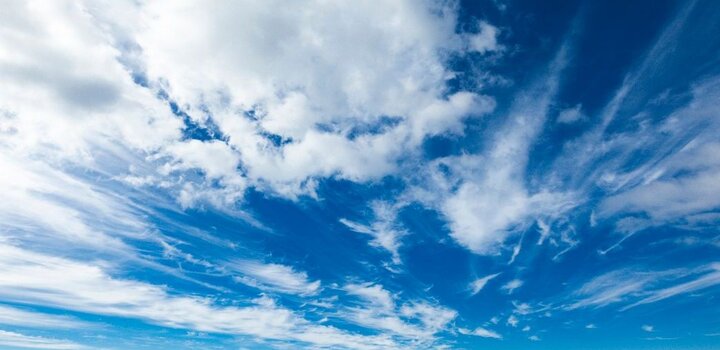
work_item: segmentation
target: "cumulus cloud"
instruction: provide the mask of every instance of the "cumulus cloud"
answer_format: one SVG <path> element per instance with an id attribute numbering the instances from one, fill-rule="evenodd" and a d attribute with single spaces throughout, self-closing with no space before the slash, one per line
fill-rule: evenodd
<path id="1" fill-rule="evenodd" d="M 137 184 L 170 187 L 183 206 L 196 206 L 205 201 L 218 206 L 232 206 L 250 185 L 290 197 L 314 193 L 315 178 L 335 177 L 365 182 L 395 172 L 399 159 L 415 152 L 426 137 L 446 133 L 463 133 L 463 119 L 480 116 L 495 107 L 493 99 L 468 90 L 450 93 L 446 83 L 454 74 L 445 66 L 448 57 L 468 51 L 468 36 L 456 32 L 457 10 L 447 3 L 409 3 L 339 5 L 320 1 L 289 6 L 267 2 L 234 4 L 108 3 L 100 1 L 77 1 L 44 6 L 34 2 L 12 5 L 3 14 L 7 29 L 0 33 L 0 46 L 8 48 L 0 58 L 0 75 L 6 83 L 0 92 L 0 129 L 4 132 L 3 145 L 16 152 L 76 161 L 88 166 L 100 149 L 127 160 L 131 150 L 156 162 L 157 172 L 142 164 L 143 173 L 127 177 Z M 195 181 L 189 175 L 182 184 L 158 178 L 180 171 L 199 171 L 208 181 Z M 209 131 L 211 140 L 187 140 L 188 123 Z M 480 33 L 487 41 L 494 37 L 492 25 L 483 22 Z M 61 27 L 64 35 L 48 35 Z"/>
<path id="2" fill-rule="evenodd" d="M 398 157 L 404 152 L 413 151 L 426 136 L 444 133 L 461 133 L 463 118 L 484 114 L 494 107 L 493 99 L 463 90 L 446 97 L 446 81 L 452 74 L 443 66 L 446 55 L 465 50 L 465 37 L 455 32 L 456 16 L 453 9 L 444 4 L 412 5 L 408 2 L 377 5 L 357 3 L 342 6 L 325 2 L 277 6 L 271 3 L 218 4 L 211 6 L 199 2 L 180 4 L 158 3 L 144 4 L 135 9 L 144 25 L 125 29 L 139 48 L 143 71 L 151 81 L 158 82 L 167 93 L 197 123 L 212 121 L 237 153 L 251 183 L 289 196 L 312 192 L 306 182 L 313 177 L 337 177 L 361 181 L 391 173 Z M 495 45 L 492 25 L 484 24 L 480 33 L 484 36 L 483 50 L 490 50 Z M 396 122 L 385 125 L 387 116 Z M 165 28 L 177 28 L 178 32 L 168 32 Z"/>

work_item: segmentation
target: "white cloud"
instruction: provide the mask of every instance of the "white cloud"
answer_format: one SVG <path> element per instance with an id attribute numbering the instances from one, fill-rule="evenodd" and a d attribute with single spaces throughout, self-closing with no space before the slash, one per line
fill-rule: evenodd
<path id="1" fill-rule="evenodd" d="M 9 246 L 4 245 L 0 247 L 1 290 L 0 294 L 6 300 L 39 304 L 87 312 L 141 318 L 169 326 L 196 328 L 203 331 L 228 332 L 239 331 L 262 332 L 268 330 L 273 333 L 280 329 L 286 330 L 291 317 L 289 312 L 267 306 L 256 306 L 245 308 L 215 308 L 206 300 L 190 297 L 172 297 L 161 287 L 129 280 L 114 279 L 98 266 L 36 253 Z M 242 320 L 254 319 L 256 326 L 250 326 Z M 231 325 L 224 322 L 234 320 Z"/>
<path id="2" fill-rule="evenodd" d="M 246 302 L 241 306 L 216 305 L 212 299 L 195 296 L 172 295 L 164 287 L 126 279 L 113 278 L 99 265 L 41 254 L 2 244 L 0 248 L 0 297 L 4 300 L 97 314 L 134 318 L 168 327 L 192 329 L 196 331 L 254 336 L 264 339 L 305 342 L 321 346 L 346 347 L 360 349 L 372 349 L 391 348 L 395 346 L 393 340 L 383 336 L 363 336 L 350 333 L 331 327 L 314 325 L 290 311 L 276 305 L 273 300 L 266 297 Z"/>
<path id="3" fill-rule="evenodd" d="M 513 279 L 502 286 L 501 289 L 505 290 L 508 294 L 512 294 L 515 290 L 521 287 L 524 283 L 522 280 L 517 279 Z"/>
<path id="4" fill-rule="evenodd" d="M 447 82 L 454 74 L 445 67 L 447 56 L 468 50 L 468 36 L 457 32 L 456 8 L 450 4 L 399 2 L 392 3 L 339 5 L 321 1 L 289 6 L 269 2 L 208 5 L 202 2 L 180 4 L 164 3 L 117 3 L 90 0 L 58 3 L 48 6 L 33 1 L 8 7 L 1 18 L 7 29 L 0 33 L 1 62 L 0 76 L 5 83 L 0 90 L 0 130 L 9 153 L 61 163 L 69 161 L 118 175 L 118 164 L 94 164 L 102 151 L 143 170 L 126 176 L 129 184 L 158 186 L 173 193 L 183 206 L 211 205 L 233 206 L 251 186 L 293 198 L 300 194 L 314 195 L 316 177 L 336 177 L 357 181 L 368 181 L 397 171 L 397 160 L 419 150 L 419 145 L 427 136 L 448 133 L 462 133 L 464 118 L 480 116 L 495 107 L 492 99 L 467 90 L 448 94 Z M 182 140 L 183 120 L 173 114 L 162 96 L 168 96 L 198 125 L 215 127 L 214 135 L 224 137 L 223 141 Z M 493 26 L 483 22 L 480 34 L 491 39 Z M 183 175 L 181 171 L 202 172 L 206 181 Z M 134 80 L 146 80 L 147 86 L 136 84 Z M 282 139 L 278 144 L 267 133 Z"/>
<path id="5" fill-rule="evenodd" d="M 568 310 L 587 307 L 601 307 L 617 303 L 627 303 L 619 310 L 623 311 L 642 305 L 661 301 L 679 295 L 699 291 L 720 284 L 720 268 L 717 262 L 693 268 L 682 268 L 658 271 L 640 271 L 632 269 L 620 269 L 603 274 L 590 280 L 572 294 L 579 299 L 566 306 Z"/>
<path id="6" fill-rule="evenodd" d="M 452 74 L 444 67 L 445 53 L 465 51 L 465 36 L 455 33 L 456 17 L 453 8 L 444 4 L 413 4 L 404 1 L 379 5 L 356 3 L 349 6 L 317 1 L 301 5 L 275 4 L 271 2 L 234 4 L 227 3 L 210 6 L 202 2 L 181 4 L 149 3 L 137 7 L 140 26 L 124 29 L 142 50 L 139 57 L 151 81 L 162 83 L 169 95 L 195 119 L 202 122 L 210 118 L 237 151 L 250 182 L 289 196 L 311 192 L 304 184 L 311 178 L 334 176 L 360 182 L 393 172 L 396 158 L 415 149 L 427 135 L 462 132 L 461 119 L 487 112 L 495 105 L 490 98 L 464 91 L 445 97 L 446 81 Z M 358 132 L 357 127 L 381 125 L 386 116 L 397 118 L 398 123 L 377 134 Z M 492 25 L 484 24 L 481 33 L 486 41 L 494 38 Z M 268 139 L 266 133 L 275 134 L 288 142 L 278 145 Z M 487 41 L 483 51 L 496 44 Z M 254 113 L 252 119 L 244 113 Z"/>
<path id="7" fill-rule="evenodd" d="M 463 131 L 462 119 L 482 115 L 495 107 L 491 98 L 467 91 L 449 93 L 446 83 L 453 73 L 444 67 L 446 56 L 467 49 L 466 37 L 456 34 L 456 9 L 445 5 L 404 3 L 338 5 L 321 1 L 304 5 L 252 4 L 128 4 L 79 1 L 47 5 L 35 1 L 11 6 L 0 14 L 5 25 L 0 33 L 0 78 L 0 124 L 3 170 L 0 186 L 11 199 L 1 207 L 4 243 L 8 237 L 21 244 L 0 246 L 0 296 L 5 300 L 96 314 L 139 319 L 162 326 L 250 336 L 262 339 L 307 342 L 319 347 L 397 348 L 394 337 L 429 340 L 456 317 L 456 312 L 422 300 L 396 303 L 393 295 L 380 307 L 365 307 L 367 314 L 377 317 L 366 327 L 394 332 L 395 336 L 364 336 L 325 326 L 317 326 L 266 298 L 227 306 L 205 296 L 187 296 L 170 288 L 110 275 L 115 265 L 90 255 L 83 260 L 55 257 L 59 237 L 76 242 L 71 248 L 80 249 L 87 245 L 120 251 L 128 261 L 140 261 L 124 238 L 158 241 L 156 230 L 141 218 L 148 214 L 121 185 L 95 186 L 70 174 L 70 169 L 102 178 L 126 179 L 125 184 L 159 188 L 174 195 L 184 207 L 206 201 L 219 206 L 236 204 L 246 187 L 253 186 L 289 196 L 313 192 L 315 177 L 339 177 L 361 182 L 394 172 L 397 158 L 413 154 L 426 136 Z M 242 264 L 243 272 L 265 288 L 311 294 L 319 291 L 319 283 L 286 266 Z M 215 125 L 223 140 L 187 140 L 182 134 L 183 120 L 173 114 L 162 96 L 167 93 L 198 125 Z M 396 252 L 396 239 L 378 236 L 378 245 Z M 278 144 L 266 135 L 270 132 L 284 139 Z M 147 78 L 148 88 L 132 81 Z M 142 193 L 153 200 L 152 189 Z M 74 256 L 68 247 L 63 256 Z"/>
<path id="8" fill-rule="evenodd" d="M 496 332 L 487 329 L 485 328 L 479 327 L 473 330 L 464 329 L 462 328 L 458 329 L 459 333 L 466 335 L 471 335 L 486 338 L 502 339 L 502 336 Z"/>
<path id="9" fill-rule="evenodd" d="M 227 178 L 232 179 L 238 175 L 239 155 L 232 150 L 228 145 L 223 142 L 215 140 L 204 142 L 197 140 L 189 140 L 184 142 L 180 142 L 170 145 L 166 148 L 166 152 L 174 157 L 178 161 L 174 163 L 165 164 L 168 172 L 178 169 L 202 169 L 208 178 L 212 179 Z"/>
<path id="10" fill-rule="evenodd" d="M 407 232 L 396 222 L 397 218 L 397 207 L 385 202 L 376 201 L 370 204 L 373 212 L 373 220 L 370 226 L 365 225 L 345 219 L 340 219 L 340 222 L 355 232 L 366 234 L 374 237 L 370 243 L 373 246 L 384 249 L 392 255 L 393 263 L 398 264 L 401 262 L 399 251 L 401 245 L 400 240 Z"/>
<path id="11" fill-rule="evenodd" d="M 452 5 L 408 2 L 336 4 L 319 0 L 304 4 L 252 3 L 139 3 L 117 4 L 88 1 L 49 4 L 31 1 L 10 5 L 0 15 L 0 80 L 0 190 L 7 200 L 0 203 L 1 240 L 26 248 L 2 246 L 0 295 L 20 302 L 140 319 L 166 326 L 311 343 L 318 346 L 393 347 L 391 336 L 365 337 L 328 327 L 313 326 L 294 313 L 264 298 L 241 306 L 219 306 L 212 298 L 177 296 L 164 287 L 111 276 L 104 263 L 53 257 L 45 248 L 73 241 L 72 249 L 92 248 L 96 255 L 115 253 L 136 260 L 125 239 L 156 240 L 154 229 L 138 218 L 144 209 L 117 196 L 110 187 L 91 186 L 69 171 L 116 175 L 130 168 L 126 183 L 136 187 L 156 186 L 172 193 L 184 208 L 203 202 L 232 207 L 250 186 L 288 196 L 314 193 L 319 176 L 363 182 L 402 170 L 401 159 L 415 157 L 423 140 L 432 135 L 463 133 L 463 120 L 489 113 L 494 107 L 493 99 L 468 90 L 450 93 L 446 83 L 454 74 L 445 66 L 448 55 L 499 51 L 498 28 L 482 21 L 476 34 L 456 33 L 457 17 Z M 540 85 L 518 97 L 504 124 L 487 139 L 488 148 L 478 154 L 447 157 L 431 163 L 425 175 L 431 180 L 410 196 L 446 218 L 452 239 L 477 254 L 500 254 L 508 238 L 536 220 L 541 228 L 541 242 L 555 234 L 553 220 L 576 204 L 573 197 L 552 186 L 538 187 L 525 174 L 529 150 L 552 102 L 562 64 L 557 62 Z M 628 150 L 587 181 L 612 194 L 597 207 L 599 217 L 624 216 L 615 227 L 628 233 L 660 223 L 693 224 L 692 220 L 718 221 L 710 212 L 720 207 L 720 161 L 716 122 L 675 153 L 679 141 L 701 120 L 716 120 L 717 81 L 695 86 L 691 103 L 652 131 L 671 135 L 669 143 L 642 130 L 586 144 L 597 149 L 580 168 L 616 149 Z M 634 307 L 719 285 L 718 268 L 710 266 L 696 270 L 645 272 L 619 270 L 590 280 L 572 296 L 578 299 L 566 308 L 596 307 L 625 302 Z M 345 292 L 362 300 L 358 307 L 343 315 L 357 324 L 408 338 L 431 339 L 456 318 L 456 312 L 424 300 L 404 300 L 379 285 L 346 285 Z M 240 281 L 265 289 L 305 296 L 319 294 L 321 284 L 289 266 L 242 260 L 234 265 Z M 404 230 L 396 221 L 396 207 L 375 202 L 371 224 L 340 221 L 357 232 L 372 236 L 371 245 L 389 252 L 397 265 Z M 199 125 L 216 125 L 222 140 L 186 140 L 181 134 L 182 122 L 158 95 L 163 91 Z M 53 324 L 66 319 L 0 306 L 0 323 Z M 670 144 L 655 157 L 635 170 L 620 167 L 647 141 Z M 623 87 L 607 110 L 604 128 L 634 87 Z M 581 104 L 561 112 L 557 120 L 562 123 L 584 119 Z M 475 296 L 496 274 L 474 280 L 469 287 Z M 651 58 L 628 83 L 632 86 L 651 66 Z M 523 283 L 515 279 L 502 287 L 509 295 Z M 132 75 L 148 77 L 148 88 L 135 84 Z M 491 337 L 498 334 L 480 327 L 470 333 Z M 646 213 L 648 220 L 632 220 L 626 213 Z M 22 335 L 5 332 L 4 339 L 22 339 Z M 518 326 L 517 317 L 509 316 L 508 325 Z M 119 162 L 105 162 L 105 157 L 117 157 Z M 447 165 L 449 175 L 436 169 Z"/>
<path id="12" fill-rule="evenodd" d="M 606 126 L 618 113 L 631 90 L 644 95 L 645 85 L 653 83 L 653 76 L 639 78 L 647 68 L 660 63 L 666 58 L 649 54 L 641 69 L 628 79 L 611 104 L 606 107 L 606 122 L 593 134 L 575 145 L 585 145 L 568 158 L 575 168 L 592 167 L 592 171 L 583 175 L 582 182 L 603 187 L 609 194 L 600 203 L 594 219 L 615 219 L 619 230 L 628 233 L 618 243 L 602 252 L 606 252 L 618 246 L 631 235 L 644 228 L 669 224 L 678 226 L 695 227 L 714 224 L 716 220 L 712 216 L 719 206 L 720 190 L 720 159 L 717 155 L 720 143 L 717 136 L 720 129 L 716 116 L 718 112 L 716 101 L 720 96 L 720 79 L 713 77 L 694 83 L 689 92 L 691 99 L 687 104 L 671 112 L 656 115 L 651 112 L 646 116 L 641 115 L 638 129 L 608 135 L 604 135 Z M 651 52 L 661 52 L 675 41 L 670 37 L 676 37 L 681 26 L 677 25 L 669 28 Z M 632 159 L 638 154 L 649 152 L 653 155 L 638 162 Z M 687 9 L 678 15 L 676 22 L 684 22 L 688 13 Z M 708 215 L 706 220 L 694 221 L 695 215 Z M 656 120 L 662 118 L 660 122 L 649 123 L 650 116 Z M 629 163 L 638 164 L 628 168 Z"/>
<path id="13" fill-rule="evenodd" d="M 533 312 L 538 312 L 535 310 L 533 310 L 529 303 L 520 303 L 516 301 L 511 302 L 515 308 L 513 312 L 521 315 L 525 315 L 529 314 Z"/>
<path id="14" fill-rule="evenodd" d="M 491 25 L 486 22 L 480 22 L 479 27 L 479 32 L 476 34 L 470 36 L 469 39 L 470 49 L 477 52 L 482 53 L 490 52 L 499 50 L 500 48 L 497 37 L 500 31 L 495 27 Z"/>
<path id="15" fill-rule="evenodd" d="M 89 348 L 71 341 L 34 336 L 25 335 L 20 333 L 0 330 L 0 345 L 16 348 L 36 349 L 59 350 L 72 350 L 89 349 Z"/>
<path id="16" fill-rule="evenodd" d="M 380 285 L 376 284 L 364 283 L 366 284 L 349 284 L 344 287 L 344 289 L 348 294 L 356 296 L 364 300 L 374 306 L 386 310 L 391 310 L 395 308 L 394 298 L 390 293 Z"/>
<path id="17" fill-rule="evenodd" d="M 643 331 L 648 332 L 652 332 L 654 331 L 654 327 L 651 325 L 642 325 L 641 328 Z"/>
<path id="18" fill-rule="evenodd" d="M 603 274 L 594 278 L 579 288 L 574 294 L 581 297 L 579 300 L 568 306 L 568 309 L 574 309 L 593 306 L 594 307 L 600 307 L 623 301 L 648 287 L 658 276 L 652 273 L 644 273 L 622 269 Z"/>
<path id="19" fill-rule="evenodd" d="M 461 245 L 478 254 L 497 254 L 508 236 L 527 227 L 533 217 L 554 216 L 566 210 L 574 205 L 567 195 L 545 191 L 529 194 L 520 181 L 516 160 L 522 156 L 514 152 L 525 152 L 515 148 L 522 146 L 510 144 L 508 140 L 500 140 L 500 144 L 493 150 L 491 156 L 467 155 L 442 158 L 429 164 L 421 180 L 427 188 L 413 188 L 411 194 L 415 199 L 439 210 L 448 222 L 451 236 Z"/>
<path id="20" fill-rule="evenodd" d="M 41 313 L 28 310 L 24 308 L 18 308 L 4 305 L 0 305 L 0 324 L 35 328 L 64 329 L 87 329 L 94 326 L 90 323 L 81 321 L 71 317 Z"/>
<path id="21" fill-rule="evenodd" d="M 510 315 L 507 320 L 506 323 L 511 326 L 516 328 L 519 322 L 518 318 L 514 315 Z"/>
<path id="22" fill-rule="evenodd" d="M 241 260 L 232 262 L 226 266 L 233 273 L 238 273 L 241 275 L 235 277 L 235 280 L 265 290 L 272 290 L 287 293 L 305 295 L 313 295 L 320 291 L 320 281 L 310 281 L 306 273 L 296 271 L 292 268 L 284 265 L 245 260 Z"/>
<path id="23" fill-rule="evenodd" d="M 471 295 L 475 295 L 481 291 L 489 281 L 500 275 L 500 273 L 497 273 L 489 275 L 477 279 L 470 283 L 468 287 L 470 290 Z"/>
<path id="24" fill-rule="evenodd" d="M 577 121 L 585 119 L 587 117 L 581 112 L 582 105 L 576 105 L 575 107 L 569 108 L 563 110 L 558 114 L 557 121 L 559 123 L 567 123 L 565 124 L 573 123 Z"/>
<path id="25" fill-rule="evenodd" d="M 715 263 L 700 270 L 707 273 L 687 282 L 681 283 L 665 288 L 654 290 L 646 297 L 624 308 L 626 309 L 645 304 L 661 301 L 674 296 L 698 291 L 707 288 L 720 284 L 720 263 Z"/>
<path id="26" fill-rule="evenodd" d="M 51 5 L 31 1 L 6 6 L 2 20 L 6 25 L 0 36 L 0 46 L 3 52 L 0 56 L 0 77 L 5 82 L 0 89 L 0 109 L 8 115 L 6 129 L 13 132 L 3 143 L 19 152 L 37 151 L 39 147 L 45 153 L 81 160 L 89 158 L 88 145 L 106 145 L 114 141 L 145 150 L 152 150 L 179 136 L 181 123 L 152 92 L 136 85 L 126 70 L 117 60 L 121 53 L 108 42 L 102 30 L 95 26 L 91 18 L 78 3 L 57 2 Z"/>
<path id="27" fill-rule="evenodd" d="M 498 254 L 507 238 L 514 233 L 522 231 L 536 218 L 553 218 L 576 205 L 571 195 L 555 191 L 553 187 L 529 189 L 525 184 L 525 167 L 531 145 L 546 117 L 552 99 L 556 93 L 559 75 L 565 64 L 565 52 L 567 48 L 563 47 L 558 53 L 547 74 L 520 94 L 506 116 L 506 122 L 488 137 L 487 147 L 479 154 L 443 157 L 427 164 L 423 172 L 415 176 L 418 184 L 409 190 L 409 196 L 431 208 L 438 210 L 447 221 L 451 236 L 461 245 L 478 254 L 489 255 Z"/>
<path id="28" fill-rule="evenodd" d="M 665 221 L 680 218 L 686 215 L 693 214 L 716 208 L 720 203 L 717 199 L 720 194 L 720 186 L 716 185 L 720 182 L 720 171 L 715 169 L 684 178 L 660 180 L 611 197 L 605 200 L 602 208 L 605 214 L 624 211 L 631 212 L 642 211 L 648 213 L 654 218 Z"/>
<path id="29" fill-rule="evenodd" d="M 350 295 L 357 296 L 362 302 L 356 307 L 351 307 L 341 312 L 343 318 L 358 325 L 372 329 L 386 331 L 429 345 L 434 343 L 436 333 L 447 328 L 450 322 L 458 316 L 456 311 L 422 300 L 412 300 L 406 301 L 398 308 L 395 296 L 378 284 L 366 284 L 351 284 L 344 287 L 345 291 Z"/>
<path id="30" fill-rule="evenodd" d="M 671 93 L 677 89 L 677 80 L 670 76 L 688 64 L 673 54 L 675 45 L 693 32 L 707 28 L 708 20 L 696 17 L 695 3 L 691 2 L 681 8 L 645 55 L 637 68 L 629 72 L 611 100 L 594 119 L 602 120 L 584 135 L 566 143 L 561 154 L 553 165 L 555 177 L 565 179 L 583 193 L 588 193 L 599 187 L 607 193 L 590 219 L 593 224 L 609 219 L 614 220 L 628 214 L 647 217 L 653 226 L 664 224 L 685 225 L 685 217 L 718 208 L 716 181 L 718 173 L 716 152 L 700 156 L 692 150 L 718 143 L 717 102 L 719 89 L 717 76 L 693 81 L 690 91 Z M 558 121 L 582 117 L 582 105 L 569 109 Z M 685 50 L 703 51 L 702 44 L 685 46 Z M 677 104 L 681 99 L 684 105 L 679 108 Z"/>
<path id="31" fill-rule="evenodd" d="M 43 162 L 0 152 L 0 189 L 7 200 L 0 202 L 0 227 L 4 228 L 0 236 L 26 242 L 31 242 L 37 246 L 48 246 L 48 242 L 66 241 L 74 244 L 68 248 L 92 247 L 98 252 L 125 254 L 130 249 L 120 238 L 143 239 L 148 226 L 138 218 L 138 209 L 128 202 L 107 192 L 107 188 L 92 185 L 80 178 L 67 173 Z"/>
<path id="32" fill-rule="evenodd" d="M 718 136 L 720 125 L 715 117 L 719 111 L 715 102 L 720 96 L 720 79 L 716 76 L 694 82 L 688 93 L 692 99 L 682 107 L 664 113 L 645 111 L 637 118 L 638 128 L 606 135 L 606 124 L 601 125 L 592 133 L 568 145 L 565 159 L 558 162 L 556 167 L 560 173 L 579 168 L 589 169 L 577 182 L 602 188 L 609 194 L 600 202 L 595 220 L 613 218 L 630 214 L 646 216 L 648 225 L 674 224 L 679 225 L 688 223 L 686 218 L 696 214 L 716 211 L 720 203 L 717 199 L 720 195 L 720 159 L 717 155 L 720 143 Z M 616 96 L 617 100 L 606 107 L 608 122 L 618 114 L 628 89 L 645 90 L 640 87 L 626 86 Z M 635 159 L 639 153 L 650 153 L 649 157 L 639 160 Z M 644 79 L 644 84 L 651 84 L 652 78 Z M 631 85 L 637 83 L 637 79 L 630 79 L 635 83 L 625 82 Z M 651 118 L 661 121 L 649 123 Z M 674 31 L 677 27 L 669 27 Z M 656 58 L 648 57 L 651 61 Z"/>

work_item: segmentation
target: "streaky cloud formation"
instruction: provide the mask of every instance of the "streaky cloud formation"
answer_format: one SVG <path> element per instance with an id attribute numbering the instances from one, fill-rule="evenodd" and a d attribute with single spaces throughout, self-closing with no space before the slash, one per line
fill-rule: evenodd
<path id="1" fill-rule="evenodd" d="M 0 344 L 8 347 L 32 349 L 83 349 L 84 347 L 78 344 L 71 342 L 62 340 L 33 336 L 29 336 L 18 333 L 0 330 Z"/>
<path id="2" fill-rule="evenodd" d="M 496 273 L 494 274 L 488 275 L 477 279 L 470 283 L 469 287 L 471 295 L 475 295 L 479 293 L 487 284 L 489 282 L 495 278 L 500 275 L 500 273 Z"/>

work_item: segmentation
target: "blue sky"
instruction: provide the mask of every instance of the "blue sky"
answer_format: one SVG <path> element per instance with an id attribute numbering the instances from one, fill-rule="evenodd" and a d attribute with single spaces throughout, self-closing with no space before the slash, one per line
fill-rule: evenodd
<path id="1" fill-rule="evenodd" d="M 0 287 L 0 349 L 717 349 L 720 345 L 720 39 L 720 3 L 713 1 L 397 1 L 344 3 L 324 1 L 157 2 L 156 1 L 9 1 L 0 12 Z"/>

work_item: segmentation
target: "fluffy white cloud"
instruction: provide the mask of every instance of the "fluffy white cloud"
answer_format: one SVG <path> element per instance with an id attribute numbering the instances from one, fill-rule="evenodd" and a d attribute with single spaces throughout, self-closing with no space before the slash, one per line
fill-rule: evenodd
<path id="1" fill-rule="evenodd" d="M 204 142 L 197 140 L 188 140 L 188 141 L 176 143 L 168 146 L 165 151 L 173 157 L 178 162 L 165 164 L 168 172 L 178 169 L 200 169 L 204 171 L 206 176 L 211 179 L 226 178 L 233 179 L 238 173 L 239 157 L 228 145 L 222 142 L 215 140 Z"/>
<path id="2" fill-rule="evenodd" d="M 498 50 L 501 48 L 498 43 L 498 38 L 499 30 L 495 27 L 486 22 L 480 22 L 479 27 L 479 32 L 475 34 L 470 36 L 469 41 L 471 51 L 472 50 L 480 53 L 484 53 Z"/>
<path id="3" fill-rule="evenodd" d="M 204 2 L 173 3 L 169 2 L 129 3 L 87 0 L 62 2 L 47 6 L 35 1 L 9 6 L 3 13 L 4 28 L 0 33 L 2 87 L 0 91 L 0 130 L 3 144 L 13 152 L 82 162 L 87 167 L 101 150 L 128 161 L 132 149 L 142 156 L 150 153 L 163 178 L 174 171 L 200 170 L 209 182 L 179 184 L 159 178 L 144 164 L 136 168 L 144 170 L 127 178 L 133 183 L 170 186 L 185 207 L 205 201 L 221 206 L 235 203 L 250 185 L 288 196 L 314 193 L 315 177 L 339 177 L 360 182 L 394 173 L 399 159 L 415 152 L 426 136 L 447 133 L 463 133 L 462 119 L 486 113 L 495 106 L 491 98 L 467 91 L 449 92 L 445 82 L 454 75 L 444 66 L 451 55 L 467 53 L 469 36 L 456 32 L 456 9 L 447 3 L 415 3 L 404 1 L 383 4 L 357 3 L 340 5 L 322 1 L 299 4 L 264 2 L 219 3 L 209 6 Z M 176 102 L 197 125 L 216 128 L 215 136 L 224 136 L 224 141 L 182 140 L 183 119 L 172 115 L 164 96 Z M 495 28 L 483 22 L 479 33 L 490 51 Z"/>
<path id="4" fill-rule="evenodd" d="M 181 123 L 152 92 L 135 84 L 123 65 L 118 62 L 121 52 L 109 42 L 103 30 L 94 24 L 92 17 L 76 2 L 57 2 L 52 4 L 30 1 L 8 5 L 0 16 L 4 25 L 0 33 L 0 77 L 4 82 L 0 88 L 0 110 L 3 117 L 3 144 L 19 152 L 37 151 L 38 146 L 46 153 L 78 159 L 90 157 L 88 144 L 105 144 L 115 141 L 145 150 L 152 150 L 179 136 Z"/>
<path id="5" fill-rule="evenodd" d="M 491 99 L 469 92 L 460 92 L 446 97 L 446 81 L 452 74 L 443 66 L 446 56 L 465 50 L 465 37 L 455 33 L 455 9 L 444 4 L 414 4 L 404 1 L 383 4 L 357 3 L 340 5 L 316 0 L 307 4 L 241 3 L 220 3 L 209 6 L 205 3 L 149 3 L 137 8 L 143 24 L 130 30 L 142 52 L 141 59 L 151 80 L 160 82 L 172 97 L 199 123 L 211 118 L 239 154 L 251 180 L 288 195 L 309 191 L 304 182 L 315 176 L 336 176 L 361 181 L 390 173 L 402 152 L 411 151 L 427 136 L 447 132 L 462 133 L 461 119 L 485 113 L 494 106 Z M 491 25 L 484 24 L 481 32 L 487 40 L 494 37 Z M 279 145 L 267 135 L 274 134 L 285 141 Z M 396 120 L 385 126 L 385 118 Z"/>

